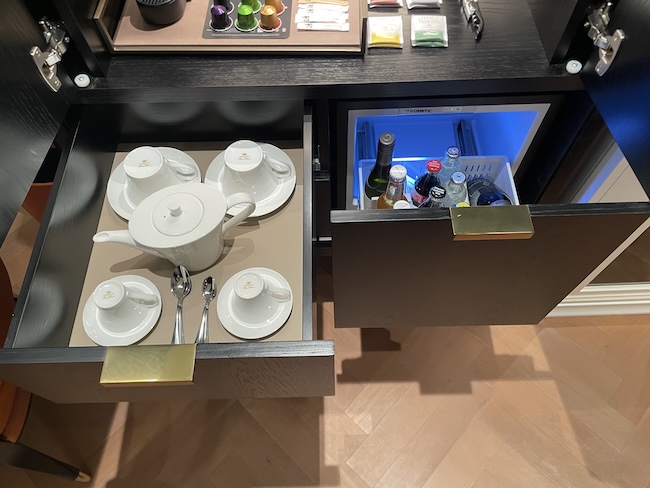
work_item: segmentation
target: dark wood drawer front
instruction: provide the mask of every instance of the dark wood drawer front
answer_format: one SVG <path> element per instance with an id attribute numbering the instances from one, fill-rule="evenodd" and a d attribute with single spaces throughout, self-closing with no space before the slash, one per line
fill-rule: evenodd
<path id="1" fill-rule="evenodd" d="M 193 384 L 159 386 L 154 384 L 120 387 L 107 387 L 100 384 L 100 376 L 104 362 L 105 348 L 64 348 L 8 350 L 0 350 L 0 375 L 3 379 L 57 403 L 84 403 L 130 401 L 157 401 L 161 400 L 266 397 L 304 397 L 334 395 L 334 346 L 332 341 L 305 341 L 296 343 L 290 342 L 231 344 L 210 344 L 198 346 Z"/>
<path id="2" fill-rule="evenodd" d="M 332 211 L 335 317 L 336 327 L 409 327 L 459 325 L 537 324 L 648 217 L 649 204 L 611 204 L 607 205 L 576 205 L 530 206 L 535 235 L 528 240 L 474 241 L 454 241 L 449 213 L 446 209 L 393 211 Z"/>

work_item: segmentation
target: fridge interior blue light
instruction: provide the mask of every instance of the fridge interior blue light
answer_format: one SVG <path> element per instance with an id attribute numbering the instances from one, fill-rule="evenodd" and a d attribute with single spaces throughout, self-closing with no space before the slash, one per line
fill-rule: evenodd
<path id="1" fill-rule="evenodd" d="M 405 165 L 408 173 L 407 186 L 411 186 L 416 178 L 425 171 L 426 161 L 433 158 L 441 159 L 450 145 L 460 147 L 463 164 L 474 176 L 489 174 L 491 179 L 498 175 L 503 185 L 509 175 L 510 185 L 514 185 L 512 178 L 527 151 L 547 112 L 550 104 L 539 104 L 523 104 L 437 107 L 413 107 L 405 108 L 352 110 L 348 112 L 348 159 L 346 181 L 347 209 L 363 208 L 363 201 L 360 197 L 364 181 L 375 162 L 379 135 L 384 132 L 394 133 L 396 141 L 392 162 Z M 486 169 L 491 173 L 481 173 Z"/>

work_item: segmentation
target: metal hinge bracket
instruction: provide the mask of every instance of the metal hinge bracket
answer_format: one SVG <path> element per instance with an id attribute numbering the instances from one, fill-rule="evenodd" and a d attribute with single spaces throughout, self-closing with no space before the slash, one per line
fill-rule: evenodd
<path id="1" fill-rule="evenodd" d="M 625 37 L 625 34 L 622 29 L 616 29 L 613 35 L 607 35 L 606 30 L 610 22 L 610 12 L 614 5 L 612 1 L 608 1 L 599 7 L 594 9 L 588 16 L 588 20 L 584 25 L 588 31 L 587 33 L 594 45 L 598 48 L 599 60 L 595 68 L 598 75 L 603 76 L 611 65 L 616 56 Z"/>
<path id="2" fill-rule="evenodd" d="M 53 23 L 44 18 L 39 23 L 42 29 L 45 40 L 47 44 L 46 50 L 42 51 L 38 46 L 33 46 L 30 50 L 30 54 L 42 77 L 52 91 L 57 92 L 61 86 L 61 82 L 57 75 L 57 66 L 66 50 L 70 40 L 66 32 L 62 23 Z"/>

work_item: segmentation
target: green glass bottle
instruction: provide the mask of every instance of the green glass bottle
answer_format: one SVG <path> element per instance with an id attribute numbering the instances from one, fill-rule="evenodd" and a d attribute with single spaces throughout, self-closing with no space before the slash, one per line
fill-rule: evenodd
<path id="1" fill-rule="evenodd" d="M 365 195 L 368 200 L 378 197 L 386 191 L 389 179 L 389 174 L 392 164 L 392 160 L 395 142 L 395 137 L 392 133 L 384 132 L 379 136 L 376 162 L 366 182 L 365 189 Z"/>

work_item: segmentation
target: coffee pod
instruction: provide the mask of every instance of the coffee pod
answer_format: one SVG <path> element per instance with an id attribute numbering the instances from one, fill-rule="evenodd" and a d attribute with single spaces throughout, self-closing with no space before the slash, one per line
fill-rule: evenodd
<path id="1" fill-rule="evenodd" d="M 227 29 L 231 26 L 231 22 L 227 11 L 227 7 L 220 5 L 213 5 L 210 10 L 211 14 L 211 27 L 216 30 L 223 30 Z"/>
<path id="2" fill-rule="evenodd" d="M 236 27 L 243 31 L 249 31 L 254 30 L 257 26 L 257 21 L 253 14 L 253 9 L 250 5 L 246 5 L 240 4 L 237 10 L 237 23 Z"/>
<path id="3" fill-rule="evenodd" d="M 214 0 L 213 4 L 216 6 L 216 5 L 220 5 L 226 8 L 227 13 L 231 13 L 234 8 L 234 7 L 230 0 Z"/>
<path id="4" fill-rule="evenodd" d="M 277 15 L 276 8 L 272 5 L 266 5 L 260 10 L 261 19 L 260 26 L 265 30 L 273 30 L 277 29 L 280 25 L 280 21 Z"/>
<path id="5" fill-rule="evenodd" d="M 277 14 L 278 15 L 282 14 L 285 8 L 285 7 L 281 0 L 265 0 L 265 5 L 270 5 L 274 6 Z"/>
<path id="6" fill-rule="evenodd" d="M 249 6 L 253 9 L 253 13 L 256 13 L 260 11 L 261 5 L 260 1 L 258 0 L 241 0 L 241 5 L 245 5 Z"/>

